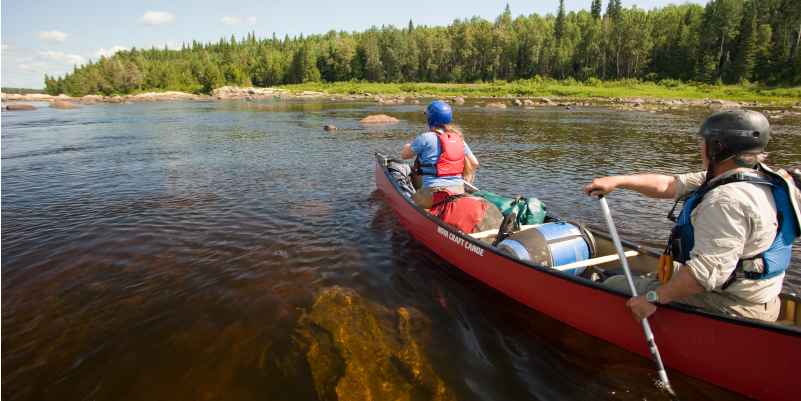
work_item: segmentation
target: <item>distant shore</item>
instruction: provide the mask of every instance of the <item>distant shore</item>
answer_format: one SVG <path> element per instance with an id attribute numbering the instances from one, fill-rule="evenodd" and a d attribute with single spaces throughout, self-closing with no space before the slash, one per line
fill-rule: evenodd
<path id="1" fill-rule="evenodd" d="M 177 91 L 155 92 L 113 96 L 91 95 L 72 97 L 63 94 L 56 96 L 41 94 L 2 94 L 2 102 L 77 102 L 83 104 L 128 103 L 154 101 L 187 100 L 216 100 L 243 99 L 249 96 L 253 99 L 319 99 L 324 100 L 369 101 L 384 105 L 396 103 L 420 103 L 439 98 L 459 105 L 467 101 L 473 106 L 486 107 L 564 107 L 601 106 L 625 109 L 654 111 L 692 107 L 705 107 L 714 110 L 748 107 L 782 108 L 781 114 L 801 115 L 801 88 L 782 88 L 766 89 L 731 86 L 710 87 L 681 84 L 674 87 L 638 82 L 623 83 L 619 81 L 610 83 L 601 82 L 600 86 L 588 85 L 584 83 L 562 84 L 525 85 L 520 83 L 464 84 L 377 84 L 357 82 L 327 83 L 312 83 L 266 88 L 227 86 L 215 89 L 207 94 L 191 94 Z"/>

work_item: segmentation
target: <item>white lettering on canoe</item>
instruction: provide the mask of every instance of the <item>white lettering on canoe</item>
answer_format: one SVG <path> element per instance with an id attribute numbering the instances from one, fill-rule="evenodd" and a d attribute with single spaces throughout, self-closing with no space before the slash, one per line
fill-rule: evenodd
<path id="1" fill-rule="evenodd" d="M 466 241 L 462 238 L 455 234 L 450 232 L 443 228 L 438 226 L 437 229 L 438 233 L 443 235 L 451 240 L 457 244 L 474 253 L 480 256 L 483 256 L 483 249 L 476 245 L 470 243 Z"/>

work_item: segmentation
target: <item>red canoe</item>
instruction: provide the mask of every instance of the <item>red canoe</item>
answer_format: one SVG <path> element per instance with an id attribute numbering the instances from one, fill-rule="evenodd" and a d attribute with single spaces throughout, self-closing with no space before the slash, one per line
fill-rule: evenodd
<path id="1" fill-rule="evenodd" d="M 385 156 L 376 153 L 375 183 L 401 223 L 413 236 L 442 257 L 467 273 L 524 304 L 578 329 L 647 358 L 652 358 L 641 325 L 635 321 L 625 304 L 630 294 L 584 277 L 571 275 L 500 252 L 496 248 L 470 236 L 441 221 L 403 195 L 387 169 Z M 798 375 L 801 369 L 801 308 L 796 313 L 795 305 L 800 299 L 783 295 L 780 319 L 791 318 L 783 323 L 771 323 L 707 312 L 675 303 L 662 306 L 649 319 L 664 365 L 693 377 L 754 398 L 769 400 L 799 400 Z M 636 245 L 624 243 L 625 251 L 633 250 L 641 254 L 628 260 L 631 269 L 647 272 L 657 269 L 659 256 Z M 610 236 L 593 231 L 599 255 L 616 255 Z M 604 265 L 611 269 L 621 268 L 619 261 Z"/>

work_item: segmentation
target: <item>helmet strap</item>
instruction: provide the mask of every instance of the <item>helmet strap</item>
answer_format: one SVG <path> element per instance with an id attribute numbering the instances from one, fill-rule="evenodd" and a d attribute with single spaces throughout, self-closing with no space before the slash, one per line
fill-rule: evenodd
<path id="1" fill-rule="evenodd" d="M 738 166 L 746 168 L 752 168 L 756 166 L 756 164 L 750 164 L 746 163 L 741 160 L 740 160 L 735 157 L 734 160 L 734 161 Z"/>
<path id="2" fill-rule="evenodd" d="M 710 161 L 709 164 L 707 171 L 705 180 L 702 184 L 696 191 L 699 192 L 707 187 L 709 182 L 713 179 L 715 162 Z"/>

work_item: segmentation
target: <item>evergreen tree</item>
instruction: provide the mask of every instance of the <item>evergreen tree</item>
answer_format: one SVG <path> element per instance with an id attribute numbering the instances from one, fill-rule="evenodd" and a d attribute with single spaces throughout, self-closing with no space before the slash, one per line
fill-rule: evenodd
<path id="1" fill-rule="evenodd" d="M 607 7 L 606 16 L 613 20 L 617 20 L 620 15 L 622 8 L 621 0 L 610 0 Z"/>
<path id="2" fill-rule="evenodd" d="M 557 15 L 554 26 L 554 35 L 557 40 L 561 39 L 564 35 L 565 25 L 565 19 L 564 0 L 559 0 L 559 6 Z"/>
<path id="3" fill-rule="evenodd" d="M 737 83 L 743 80 L 751 80 L 757 49 L 757 27 L 756 8 L 754 4 L 755 0 L 749 0 L 746 4 L 745 9 L 747 10 L 744 14 L 741 26 L 741 33 L 738 52 L 733 64 L 730 82 Z"/>
<path id="4" fill-rule="evenodd" d="M 601 0 L 592 0 L 591 9 L 591 13 L 594 19 L 601 19 L 602 4 Z M 560 7 L 562 7 L 561 1 L 560 3 Z"/>

